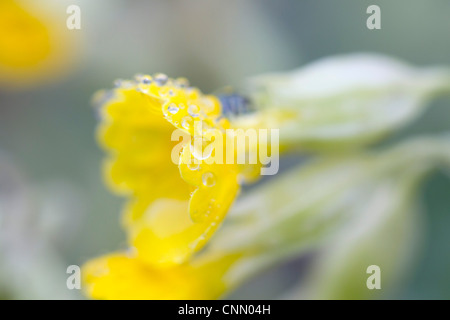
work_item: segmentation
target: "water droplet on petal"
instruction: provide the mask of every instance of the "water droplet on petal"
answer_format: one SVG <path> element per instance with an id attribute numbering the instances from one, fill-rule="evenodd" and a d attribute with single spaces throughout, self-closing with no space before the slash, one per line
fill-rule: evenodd
<path id="1" fill-rule="evenodd" d="M 147 85 L 151 83 L 151 77 L 147 75 L 142 74 L 138 74 L 134 77 L 136 81 L 136 82 Z"/>
<path id="2" fill-rule="evenodd" d="M 162 89 L 160 90 L 159 91 L 159 95 L 164 98 L 169 98 L 169 99 L 175 96 L 176 95 L 174 91 L 174 90 L 171 89 L 167 90 Z"/>
<path id="3" fill-rule="evenodd" d="M 147 85 L 142 84 L 140 85 L 136 88 L 136 91 L 144 93 L 148 93 L 149 89 L 149 86 Z"/>
<path id="4" fill-rule="evenodd" d="M 181 88 L 185 88 L 189 87 L 189 81 L 185 78 L 177 78 L 176 81 L 176 85 Z"/>
<path id="5" fill-rule="evenodd" d="M 213 111 L 214 111 L 214 103 L 211 99 L 207 98 L 203 98 L 202 101 L 202 102 L 205 106 L 206 112 L 209 113 Z"/>
<path id="6" fill-rule="evenodd" d="M 199 115 L 200 108 L 196 105 L 189 105 L 188 109 L 188 113 L 193 117 L 198 117 Z"/>
<path id="7" fill-rule="evenodd" d="M 205 147 L 203 147 L 202 139 L 203 138 L 199 137 L 198 138 L 194 138 L 194 143 L 193 141 L 190 145 L 190 150 L 192 154 L 196 159 L 200 160 L 204 160 L 210 157 L 214 148 L 214 144 L 210 144 Z M 196 140 L 200 142 L 195 143 Z"/>
<path id="8" fill-rule="evenodd" d="M 179 108 L 173 103 L 171 103 L 168 107 L 168 109 L 167 109 L 170 113 L 175 114 L 178 112 Z"/>
<path id="9" fill-rule="evenodd" d="M 169 79 L 167 75 L 161 73 L 154 75 L 154 80 L 156 84 L 160 86 L 164 86 L 168 81 L 168 79 Z"/>
<path id="10" fill-rule="evenodd" d="M 187 116 L 183 117 L 181 124 L 182 124 L 182 127 L 188 130 L 191 128 L 193 120 L 191 117 Z"/>
<path id="11" fill-rule="evenodd" d="M 191 161 L 187 166 L 190 170 L 195 171 L 200 169 L 200 165 L 199 163 L 195 163 L 193 159 L 191 159 Z"/>
<path id="12" fill-rule="evenodd" d="M 150 77 L 146 76 L 144 76 L 141 78 L 141 82 L 144 84 L 150 84 L 151 82 L 151 81 Z"/>
<path id="13" fill-rule="evenodd" d="M 211 172 L 207 172 L 202 175 L 202 181 L 203 185 L 208 186 L 206 187 L 211 187 L 215 185 L 216 181 L 215 180 L 215 175 Z"/>

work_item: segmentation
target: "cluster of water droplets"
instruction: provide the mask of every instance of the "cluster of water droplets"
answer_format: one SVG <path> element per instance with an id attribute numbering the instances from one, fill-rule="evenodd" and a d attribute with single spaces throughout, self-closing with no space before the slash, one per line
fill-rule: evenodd
<path id="1" fill-rule="evenodd" d="M 135 87 L 138 92 L 148 93 L 151 85 L 153 84 L 158 86 L 163 87 L 167 85 L 172 85 L 178 88 L 190 88 L 188 80 L 184 78 L 171 79 L 165 74 L 161 73 L 157 73 L 152 76 L 148 75 L 141 74 L 137 74 L 134 76 L 134 80 L 128 80 L 118 79 L 114 81 L 114 87 L 119 88 L 130 88 Z M 168 90 L 168 96 L 174 96 L 174 90 Z"/>
<path id="2" fill-rule="evenodd" d="M 185 78 L 172 79 L 162 73 L 158 73 L 152 76 L 141 74 L 135 75 L 134 80 L 127 80 L 117 79 L 114 83 L 115 88 L 130 88 L 134 87 L 138 92 L 147 93 L 149 92 L 152 85 L 155 85 L 161 87 L 158 93 L 160 97 L 168 99 L 168 105 L 163 106 L 163 112 L 167 119 L 172 119 L 171 115 L 176 115 L 180 110 L 186 107 L 182 104 L 177 105 L 169 100 L 177 95 L 176 88 L 183 88 L 188 95 L 196 89 L 190 86 L 189 81 Z M 202 104 L 206 110 L 202 110 L 197 104 L 192 103 L 187 106 L 188 115 L 184 116 L 181 120 L 181 125 L 185 130 L 190 130 L 194 127 L 194 122 L 199 119 L 203 120 L 208 117 L 207 114 L 214 110 L 214 102 L 208 98 L 204 97 L 200 99 Z M 219 129 L 220 127 L 220 119 L 216 117 L 213 121 L 217 122 Z M 178 121 L 176 125 L 180 124 Z"/>
<path id="3" fill-rule="evenodd" d="M 152 76 L 141 74 L 135 74 L 134 81 L 118 79 L 113 83 L 116 88 L 130 88 L 135 87 L 137 91 L 144 93 L 148 93 L 152 84 L 162 87 L 167 86 L 167 90 L 161 89 L 160 96 L 170 99 L 176 95 L 175 91 L 168 86 L 172 85 L 176 88 L 182 88 L 187 90 L 188 94 L 195 88 L 191 88 L 187 79 L 183 78 L 171 79 L 166 75 L 162 73 L 158 73 Z M 187 111 L 188 115 L 184 116 L 181 121 L 181 125 L 184 129 L 189 130 L 194 126 L 195 121 L 202 121 L 202 130 L 199 134 L 203 133 L 210 128 L 204 120 L 207 116 L 203 110 L 196 104 L 192 103 L 187 106 Z M 190 148 L 192 154 L 196 160 L 188 164 L 189 169 L 195 171 L 200 171 L 201 167 L 200 162 L 210 157 L 213 149 L 211 145 L 203 149 L 203 142 L 200 143 L 201 148 L 196 148 L 192 141 Z M 163 107 L 164 115 L 170 119 L 172 115 L 176 115 L 180 110 L 185 108 L 184 104 L 178 104 L 171 102 Z M 213 187 L 216 183 L 216 178 L 213 172 L 204 172 L 201 178 L 202 184 L 207 187 Z M 214 103 L 211 99 L 203 98 L 201 102 L 205 107 L 206 113 L 211 112 L 214 108 Z M 214 121 L 219 121 L 223 118 L 219 117 Z M 202 139 L 200 136 L 196 138 Z"/>

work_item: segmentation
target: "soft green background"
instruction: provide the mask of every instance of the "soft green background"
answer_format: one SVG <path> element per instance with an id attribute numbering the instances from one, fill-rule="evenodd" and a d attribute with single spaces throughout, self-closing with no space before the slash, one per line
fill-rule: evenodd
<path id="1" fill-rule="evenodd" d="M 82 11 L 82 31 L 84 41 L 78 64 L 71 74 L 55 83 L 23 91 L 11 92 L 0 88 L 0 151 L 13 161 L 29 184 L 38 190 L 55 180 L 69 186 L 83 204 L 64 225 L 66 229 L 54 243 L 55 248 L 64 258 L 67 264 L 80 264 L 90 258 L 126 246 L 118 223 L 122 200 L 108 192 L 101 181 L 100 168 L 103 154 L 97 146 L 94 137 L 96 122 L 94 109 L 90 106 L 90 98 L 97 89 L 110 88 L 114 79 L 131 77 L 138 72 L 150 73 L 163 72 L 171 76 L 185 76 L 196 86 L 207 92 L 228 85 L 237 85 L 248 76 L 271 71 L 290 70 L 322 57 L 336 54 L 358 52 L 378 52 L 394 56 L 416 65 L 450 65 L 450 2 L 446 0 L 377 0 L 365 1 L 295 0 L 211 1 L 206 0 L 180 1 L 75 1 L 65 2 L 79 4 Z M 417 264 L 405 287 L 393 298 L 434 299 L 450 298 L 450 213 L 449 205 L 450 181 L 439 173 L 430 178 L 424 188 L 423 198 L 427 214 L 425 221 L 426 238 Z M 259 298 L 272 298 L 297 277 L 297 272 L 307 259 L 303 258 L 277 270 L 273 270 L 236 293 L 236 297 Z M 426 132 L 438 132 L 450 129 L 450 99 L 435 101 L 424 117 L 391 138 L 393 142 L 410 135 Z M 382 30 L 368 30 L 366 26 L 366 9 L 371 3 L 381 6 Z"/>

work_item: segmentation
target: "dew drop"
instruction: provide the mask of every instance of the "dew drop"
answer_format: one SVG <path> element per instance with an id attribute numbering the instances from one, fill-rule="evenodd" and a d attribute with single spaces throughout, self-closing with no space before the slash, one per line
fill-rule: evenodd
<path id="1" fill-rule="evenodd" d="M 147 85 L 139 85 L 136 89 L 136 91 L 144 93 L 148 93 L 149 91 L 149 86 Z"/>
<path id="2" fill-rule="evenodd" d="M 190 170 L 195 171 L 200 169 L 200 165 L 199 163 L 195 163 L 192 159 L 191 161 L 192 162 L 187 165 Z"/>
<path id="3" fill-rule="evenodd" d="M 202 175 L 202 181 L 203 185 L 208 186 L 206 187 L 211 187 L 215 185 L 215 176 L 214 174 L 210 172 L 207 172 Z"/>
<path id="4" fill-rule="evenodd" d="M 181 88 L 185 88 L 189 87 L 189 81 L 185 78 L 177 78 L 176 81 L 176 85 Z"/>
<path id="5" fill-rule="evenodd" d="M 214 103 L 211 99 L 207 98 L 204 98 L 203 97 L 202 102 L 205 106 L 207 113 L 209 113 L 213 111 L 214 111 Z"/>
<path id="6" fill-rule="evenodd" d="M 168 76 L 164 74 L 160 73 L 154 76 L 154 80 L 157 85 L 161 86 L 165 85 L 168 81 Z"/>
<path id="7" fill-rule="evenodd" d="M 192 122 L 192 118 L 188 116 L 185 116 L 182 120 L 182 122 L 181 123 L 183 128 L 187 129 L 187 130 L 191 128 Z"/>
<path id="8" fill-rule="evenodd" d="M 173 103 L 171 103 L 168 107 L 167 111 L 168 110 L 171 114 L 176 114 L 178 112 L 179 108 Z"/>
<path id="9" fill-rule="evenodd" d="M 199 116 L 199 112 L 200 110 L 198 106 L 196 105 L 189 105 L 188 109 L 188 113 L 193 117 L 197 117 Z"/>
<path id="10" fill-rule="evenodd" d="M 151 83 L 151 77 L 147 75 L 142 74 L 138 74 L 134 77 L 136 81 L 136 82 L 147 85 Z"/>
<path id="11" fill-rule="evenodd" d="M 160 96 L 165 98 L 169 98 L 169 99 L 175 96 L 176 95 L 174 91 L 171 89 L 169 90 L 160 90 L 160 93 L 159 91 Z"/>
<path id="12" fill-rule="evenodd" d="M 198 145 L 194 142 L 190 144 L 190 150 L 192 154 L 196 159 L 200 160 L 204 160 L 210 157 L 212 153 L 214 145 L 213 144 L 207 145 L 207 146 L 203 148 L 203 146 L 202 142 L 198 143 L 200 144 Z M 202 139 L 200 136 L 198 139 Z"/>

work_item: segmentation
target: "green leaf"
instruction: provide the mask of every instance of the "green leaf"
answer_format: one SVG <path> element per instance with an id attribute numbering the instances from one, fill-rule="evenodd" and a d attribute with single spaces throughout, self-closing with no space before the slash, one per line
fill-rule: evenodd
<path id="1" fill-rule="evenodd" d="M 314 299 L 372 299 L 384 297 L 389 297 L 397 286 L 409 273 L 413 264 L 416 252 L 422 238 L 422 224 L 417 211 L 416 194 L 416 187 L 417 177 L 408 175 L 404 177 L 395 177 L 381 182 L 376 185 L 355 203 L 352 217 L 333 239 L 330 243 L 319 250 L 319 256 L 310 268 L 311 272 L 308 276 L 306 284 L 301 284 L 296 296 L 291 297 Z M 368 282 L 377 281 L 380 289 L 374 288 L 369 289 Z M 379 277 L 375 280 L 368 278 L 372 276 L 378 277 L 374 272 L 379 272 Z M 369 266 L 375 266 L 378 270 L 371 270 Z"/>
<path id="2" fill-rule="evenodd" d="M 354 54 L 323 59 L 298 70 L 284 73 L 264 75 L 249 80 L 248 94 L 255 103 L 258 113 L 238 118 L 235 125 L 243 127 L 253 125 L 280 129 L 280 144 L 295 147 L 305 150 L 337 150 L 365 145 L 378 140 L 409 123 L 420 115 L 427 106 L 427 102 L 436 95 L 450 92 L 450 70 L 445 68 L 415 68 L 394 59 L 374 54 Z"/>
<path id="3" fill-rule="evenodd" d="M 245 257 L 230 275 L 229 282 L 237 284 L 267 266 L 311 250 L 320 251 L 325 262 L 318 262 L 317 273 L 312 279 L 308 296 L 321 297 L 365 297 L 372 294 L 365 286 L 366 268 L 373 264 L 380 265 L 386 276 L 387 286 L 393 287 L 410 254 L 412 242 L 411 230 L 418 230 L 415 220 L 417 186 L 425 174 L 441 165 L 450 166 L 450 137 L 443 136 L 438 138 L 420 138 L 380 151 L 375 151 L 358 154 L 323 157 L 293 169 L 252 190 L 240 199 L 230 213 L 223 227 L 211 241 L 209 251 L 223 254 L 240 253 Z M 420 232 L 416 232 L 415 238 L 420 238 Z M 405 258 L 400 257 L 405 253 Z"/>

